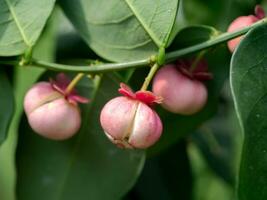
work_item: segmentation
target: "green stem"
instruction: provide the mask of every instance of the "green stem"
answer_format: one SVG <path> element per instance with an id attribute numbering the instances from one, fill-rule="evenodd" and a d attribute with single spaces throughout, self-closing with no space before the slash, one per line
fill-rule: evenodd
<path id="1" fill-rule="evenodd" d="M 33 66 L 55 71 L 69 71 L 73 72 L 94 73 L 102 73 L 112 71 L 124 70 L 133 68 L 149 66 L 151 63 L 151 58 L 129 62 L 117 63 L 102 64 L 91 66 L 73 66 L 51 63 L 43 61 L 33 60 L 31 64 Z M 165 62 L 168 63 L 174 61 L 178 58 L 182 57 L 186 55 L 194 53 L 211 47 L 222 43 L 237 37 L 246 33 L 250 30 L 263 25 L 267 23 L 267 17 L 249 26 L 235 32 L 228 33 L 224 33 L 210 40 L 203 42 L 199 44 L 175 51 L 166 53 L 166 57 Z M 0 61 L 0 64 L 8 64 L 17 65 L 19 62 L 9 61 Z"/>
<path id="2" fill-rule="evenodd" d="M 99 64 L 91 66 L 75 66 L 75 67 L 67 65 L 52 63 L 47 62 L 43 61 L 36 61 L 38 60 L 33 61 L 31 65 L 35 67 L 45 68 L 49 70 L 58 71 L 65 71 L 87 73 L 99 73 L 108 72 L 116 70 L 116 71 L 130 69 L 140 67 L 144 67 L 149 65 L 150 63 L 150 59 L 143 59 L 145 60 L 131 61 L 133 62 L 117 63 Z"/>
<path id="3" fill-rule="evenodd" d="M 65 91 L 67 95 L 68 94 L 69 94 L 80 80 L 81 80 L 84 75 L 83 73 L 80 73 L 75 76 L 75 77 L 69 84 Z"/>
<path id="4" fill-rule="evenodd" d="M 159 67 L 158 63 L 155 63 L 150 70 L 149 73 L 145 79 L 145 80 L 141 88 L 141 91 L 146 91 L 150 83 L 154 76 L 154 75 L 158 69 Z"/>
<path id="5" fill-rule="evenodd" d="M 267 18 L 265 18 L 257 22 L 252 25 L 239 30 L 235 32 L 228 33 L 224 33 L 215 38 L 199 44 L 186 48 L 168 53 L 167 55 L 166 53 L 166 61 L 169 62 L 173 61 L 180 57 L 185 56 L 185 55 L 194 53 L 201 50 L 206 49 L 211 47 L 222 43 L 237 37 L 246 33 L 252 29 L 263 25 L 267 23 Z"/>

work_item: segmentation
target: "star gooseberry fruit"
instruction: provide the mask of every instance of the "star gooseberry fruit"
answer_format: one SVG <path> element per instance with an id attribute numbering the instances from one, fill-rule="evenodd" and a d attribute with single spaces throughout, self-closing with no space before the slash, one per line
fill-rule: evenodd
<path id="1" fill-rule="evenodd" d="M 152 145 L 160 138 L 162 131 L 162 123 L 159 117 L 155 111 L 150 107 L 156 103 L 160 103 L 161 98 L 156 96 L 151 92 L 147 91 L 139 91 L 135 93 L 125 84 L 121 83 L 119 91 L 123 96 L 117 97 L 113 99 L 106 103 L 101 112 L 100 117 L 100 122 L 103 129 L 107 137 L 115 144 L 119 147 L 124 148 L 138 148 L 142 149 L 147 148 Z"/>
<path id="2" fill-rule="evenodd" d="M 69 92 L 66 91 L 68 84 L 69 86 L 70 81 L 65 74 L 61 73 L 57 75 L 56 81 L 52 80 L 49 82 L 40 82 L 34 85 L 27 93 L 24 99 L 24 108 L 29 124 L 34 131 L 40 135 L 47 138 L 55 140 L 61 140 L 69 138 L 75 134 L 79 129 L 81 124 L 81 120 L 80 111 L 77 103 L 87 103 L 88 99 L 85 98 L 78 95 L 76 90 L 74 88 Z"/>
<path id="3" fill-rule="evenodd" d="M 262 7 L 258 5 L 255 8 L 255 15 L 241 16 L 237 18 L 232 22 L 228 28 L 227 32 L 233 32 L 243 28 L 251 25 L 263 18 L 265 17 L 265 13 Z M 229 41 L 228 42 L 227 44 L 230 51 L 233 52 L 242 39 L 243 37 L 244 36 L 239 36 L 241 37 L 238 37 Z"/>
<path id="4" fill-rule="evenodd" d="M 211 74 L 207 72 L 207 63 L 203 60 L 198 61 L 194 70 L 190 70 L 190 66 L 193 64 L 193 60 L 179 60 L 176 65 L 174 64 L 169 64 L 162 67 L 156 74 L 153 81 L 152 87 L 153 93 L 162 97 L 163 98 L 162 107 L 169 111 L 174 113 L 186 115 L 190 115 L 196 113 L 202 109 L 206 103 L 208 94 L 207 90 L 205 86 L 202 82 L 203 80 L 207 80 L 212 78 Z"/>

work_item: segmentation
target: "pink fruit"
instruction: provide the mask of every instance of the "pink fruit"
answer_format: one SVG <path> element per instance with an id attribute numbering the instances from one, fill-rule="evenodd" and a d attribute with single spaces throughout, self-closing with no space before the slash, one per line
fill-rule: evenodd
<path id="1" fill-rule="evenodd" d="M 255 16 L 253 15 L 245 16 L 241 16 L 235 19 L 230 25 L 227 31 L 228 32 L 233 32 L 239 30 L 243 28 L 251 25 L 263 18 L 265 17 L 265 13 L 263 9 L 258 4 L 255 8 Z M 233 52 L 240 42 L 242 40 L 243 36 L 239 36 L 241 37 L 238 37 L 229 41 L 228 42 L 227 44 L 230 51 Z"/>
<path id="2" fill-rule="evenodd" d="M 34 85 L 27 93 L 24 99 L 24 109 L 28 119 L 29 124 L 35 132 L 47 138 L 57 140 L 61 140 L 69 138 L 75 134 L 79 129 L 81 124 L 81 120 L 80 111 L 77 102 L 85 103 L 89 101 L 82 97 L 77 95 L 76 91 L 74 90 L 67 94 L 65 92 L 69 81 L 64 74 L 59 74 L 56 81 L 46 82 L 40 82 Z"/>
<path id="3" fill-rule="evenodd" d="M 169 64 L 161 68 L 157 73 L 154 78 L 152 87 L 153 93 L 163 98 L 162 107 L 169 111 L 174 113 L 186 115 L 190 115 L 196 113 L 202 109 L 206 103 L 208 94 L 205 86 L 200 80 L 210 79 L 211 75 L 206 71 L 205 62 L 201 61 L 193 72 L 192 72 L 187 68 L 192 65 L 192 61 L 178 61 L 177 65 Z"/>
<path id="4" fill-rule="evenodd" d="M 101 111 L 100 120 L 101 125 L 105 133 L 110 140 L 119 147 L 126 148 L 147 148 L 152 145 L 160 138 L 162 131 L 162 124 L 160 119 L 156 112 L 150 107 L 155 103 L 160 103 L 160 98 L 156 97 L 153 93 L 145 91 L 140 91 L 133 93 L 131 89 L 127 86 L 122 83 L 119 92 L 125 96 L 123 96 L 114 98 L 107 103 Z"/>

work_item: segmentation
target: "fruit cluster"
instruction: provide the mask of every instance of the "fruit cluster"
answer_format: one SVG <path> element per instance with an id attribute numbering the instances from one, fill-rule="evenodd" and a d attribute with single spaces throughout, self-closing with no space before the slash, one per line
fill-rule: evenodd
<path id="1" fill-rule="evenodd" d="M 154 144 L 160 138 L 162 131 L 162 123 L 154 108 L 155 104 L 160 104 L 166 109 L 171 112 L 188 115 L 198 112 L 205 104 L 207 100 L 207 90 L 205 86 L 201 81 L 212 77 L 207 71 L 207 63 L 203 60 L 199 61 L 194 69 L 189 68 L 194 61 L 181 60 L 176 65 L 170 64 L 162 67 L 157 73 L 153 82 L 153 93 L 149 91 L 140 91 L 134 92 L 126 85 L 121 83 L 119 91 L 123 96 L 117 97 L 109 101 L 104 107 L 101 112 L 100 121 L 105 133 L 110 140 L 118 146 L 122 148 L 146 148 Z M 40 82 L 34 85 L 27 93 L 24 100 L 24 108 L 30 125 L 35 132 L 47 138 L 57 140 L 61 140 L 69 138 L 75 134 L 79 130 L 81 123 L 81 117 L 78 103 L 87 103 L 89 99 L 79 96 L 75 89 L 68 91 L 68 86 L 71 82 L 63 73 L 59 73 L 55 81 L 46 82 Z"/>
<path id="2" fill-rule="evenodd" d="M 208 72 L 208 63 L 203 59 L 184 59 L 172 64 L 168 64 L 160 68 L 153 79 L 152 92 L 142 90 L 134 92 L 126 85 L 121 82 L 119 92 L 122 96 L 110 100 L 103 108 L 100 115 L 100 123 L 106 135 L 113 143 L 122 148 L 147 148 L 154 144 L 160 137 L 163 129 L 162 123 L 160 118 L 154 109 L 155 105 L 159 104 L 165 109 L 170 112 L 183 115 L 191 115 L 197 113 L 204 107 L 207 102 L 208 96 L 207 88 L 203 82 L 212 78 L 212 74 Z M 69 89 L 70 80 L 61 72 L 55 80 L 48 82 L 40 82 L 33 86 L 28 92 L 25 97 L 24 104 L 24 108 L 30 125 L 35 132 L 47 138 L 57 140 L 61 140 L 69 138 L 75 134 L 79 130 L 81 123 L 81 117 L 78 103 L 87 103 L 89 100 L 78 95 L 77 91 L 73 88 Z M 242 16 L 233 21 L 229 27 L 227 32 L 231 32 L 252 24 L 265 17 L 265 13 L 260 6 L 256 6 L 255 11 L 255 15 Z M 228 42 L 229 51 L 233 52 L 236 47 L 240 42 L 243 37 L 238 37 Z"/>

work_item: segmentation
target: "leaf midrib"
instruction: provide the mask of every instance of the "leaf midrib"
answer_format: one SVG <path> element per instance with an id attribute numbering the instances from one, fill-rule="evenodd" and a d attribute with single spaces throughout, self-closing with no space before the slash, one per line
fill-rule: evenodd
<path id="1" fill-rule="evenodd" d="M 139 16 L 134 7 L 129 0 L 125 0 L 126 3 L 137 19 L 145 30 L 149 35 L 151 38 L 159 48 L 160 47 L 162 46 L 162 43 L 154 33 L 146 24 L 143 20 L 142 17 Z"/>
<path id="2" fill-rule="evenodd" d="M 13 18 L 20 33 L 25 44 L 29 47 L 31 46 L 31 45 L 23 30 L 23 29 L 20 23 L 13 7 L 10 1 L 9 0 L 5 0 L 5 4 L 6 3 L 11 14 Z"/>

